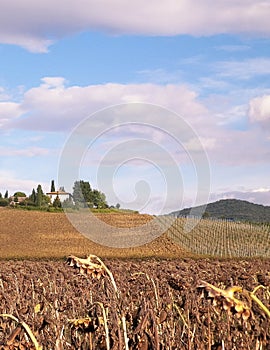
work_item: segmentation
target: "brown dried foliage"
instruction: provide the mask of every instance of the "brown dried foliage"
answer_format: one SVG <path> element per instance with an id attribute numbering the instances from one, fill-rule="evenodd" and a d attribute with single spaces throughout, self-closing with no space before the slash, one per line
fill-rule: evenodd
<path id="1" fill-rule="evenodd" d="M 106 274 L 106 272 L 103 266 L 99 263 L 93 261 L 94 257 L 92 256 L 91 255 L 84 259 L 85 258 L 79 258 L 73 255 L 72 255 L 68 257 L 67 262 L 69 266 L 73 267 L 78 268 L 79 272 L 79 273 L 87 275 L 90 277 L 99 279 Z"/>
<path id="2" fill-rule="evenodd" d="M 242 317 L 245 322 L 251 315 L 251 308 L 247 304 L 247 303 L 235 297 L 235 293 L 239 292 L 243 292 L 243 288 L 239 286 L 235 286 L 229 287 L 224 290 L 214 286 L 204 281 L 201 281 L 199 287 L 199 288 L 203 288 L 208 292 L 208 296 L 213 299 L 213 306 L 220 306 L 226 311 L 234 313 L 239 317 Z M 248 293 L 245 294 L 248 296 Z"/>
<path id="3" fill-rule="evenodd" d="M 81 266 L 72 270 L 62 262 L 53 262 L 9 261 L 1 263 L 0 276 L 0 312 L 14 315 L 22 322 L 27 323 L 43 349 L 83 349 L 125 349 L 123 330 L 119 321 L 119 313 L 125 316 L 129 349 L 157 349 L 161 350 L 186 349 L 258 349 L 268 349 L 270 340 L 270 325 L 269 318 L 258 305 L 230 287 L 239 286 L 252 292 L 262 279 L 261 275 L 265 276 L 264 285 L 269 287 L 268 272 L 270 268 L 270 260 L 237 261 L 199 260 L 185 259 L 183 260 L 104 260 L 105 264 L 113 273 L 120 295 L 120 300 L 117 296 L 108 275 L 100 271 L 100 266 L 96 267 L 101 275 L 99 280 L 94 273 L 78 273 Z M 0 317 L 0 349 L 34 349 L 30 339 L 15 321 Z M 270 297 L 267 289 L 261 288 L 255 292 L 257 296 L 268 307 Z M 245 310 L 252 310 L 248 318 L 244 317 L 236 305 L 245 305 Z M 202 289 L 206 291 L 209 298 L 201 298 Z M 224 308 L 224 300 L 228 301 L 229 309 Z M 100 265 L 98 261 L 91 260 L 95 264 Z M 218 302 L 212 305 L 215 298 Z M 204 288 L 198 289 L 198 284 Z M 242 303 L 237 304 L 236 299 Z"/>

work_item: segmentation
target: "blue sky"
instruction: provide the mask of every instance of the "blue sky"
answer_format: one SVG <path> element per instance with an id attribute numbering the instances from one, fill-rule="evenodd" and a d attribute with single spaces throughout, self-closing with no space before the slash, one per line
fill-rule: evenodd
<path id="1" fill-rule="evenodd" d="M 269 171 L 270 167 L 270 2 L 258 0 L 218 1 L 214 3 L 209 0 L 171 1 L 108 1 L 82 0 L 79 5 L 77 1 L 4 1 L 3 1 L 0 17 L 0 192 L 21 190 L 28 194 L 41 183 L 45 192 L 49 191 L 52 178 L 57 182 L 62 153 L 79 124 L 94 114 L 89 124 L 115 125 L 116 119 L 112 120 L 100 111 L 115 105 L 138 102 L 159 107 L 161 111 L 168 110 L 168 116 L 157 113 L 156 120 L 148 115 L 144 119 L 151 123 L 152 127 L 123 125 L 102 135 L 88 134 L 89 142 L 80 165 L 79 175 L 107 194 L 109 203 L 153 213 L 167 212 L 205 200 L 212 201 L 223 198 L 237 198 L 270 205 Z M 179 129 L 182 122 L 187 123 L 197 136 L 202 146 L 201 152 L 207 155 L 210 178 L 207 198 L 198 196 L 199 173 L 194 166 L 194 139 L 182 134 Z M 179 132 L 178 145 L 166 132 L 168 127 Z M 171 156 L 180 174 L 180 178 L 174 178 L 175 173 L 167 163 Z M 171 113 L 178 115 L 181 121 L 175 123 Z M 126 115 L 126 123 L 133 121 L 130 115 Z M 148 141 L 152 142 L 156 148 L 152 148 Z M 176 188 L 173 194 L 169 188 Z M 133 140 L 136 144 L 127 144 Z M 154 127 L 159 124 L 159 131 Z"/>

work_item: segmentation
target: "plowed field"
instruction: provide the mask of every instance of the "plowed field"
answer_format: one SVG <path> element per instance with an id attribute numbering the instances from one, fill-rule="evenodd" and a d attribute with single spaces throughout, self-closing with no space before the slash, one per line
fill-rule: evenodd
<path id="1" fill-rule="evenodd" d="M 36 211 L 29 211 L 0 208 L 0 258 L 63 258 L 71 254 L 80 255 L 95 254 L 102 257 L 148 257 L 152 256 L 161 257 L 180 257 L 188 255 L 178 244 L 174 243 L 165 235 L 148 244 L 139 247 L 119 249 L 106 247 L 93 242 L 78 232 L 69 221 L 64 213 L 52 213 Z M 153 218 L 149 215 L 131 214 L 94 214 L 101 220 L 112 226 L 121 228 L 138 227 L 148 222 Z"/>

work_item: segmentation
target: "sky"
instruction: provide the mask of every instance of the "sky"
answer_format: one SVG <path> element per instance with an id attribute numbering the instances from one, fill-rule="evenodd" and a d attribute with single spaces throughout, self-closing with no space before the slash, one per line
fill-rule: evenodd
<path id="1" fill-rule="evenodd" d="M 0 16 L 0 191 L 3 195 L 7 189 L 10 195 L 19 190 L 28 194 L 41 183 L 44 192 L 50 191 L 51 179 L 55 180 L 57 187 L 65 185 L 66 190 L 72 192 L 72 181 L 83 179 L 106 194 L 109 204 L 157 214 L 173 211 L 188 206 L 228 198 L 244 199 L 259 204 L 270 205 L 270 21 L 270 1 L 260 0 L 154 0 L 145 1 L 103 0 L 38 0 L 2 0 Z"/>

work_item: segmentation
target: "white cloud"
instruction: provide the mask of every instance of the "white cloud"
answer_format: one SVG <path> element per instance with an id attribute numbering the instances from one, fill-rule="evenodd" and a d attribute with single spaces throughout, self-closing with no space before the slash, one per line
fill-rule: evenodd
<path id="1" fill-rule="evenodd" d="M 40 183 L 44 191 L 45 191 L 49 188 L 49 184 L 44 182 L 38 182 L 34 180 L 28 179 L 22 179 L 21 175 L 16 174 L 12 171 L 4 170 L 0 170 L 0 179 L 1 187 L 0 192 L 4 195 L 6 190 L 8 190 L 9 195 L 13 195 L 16 191 L 21 191 L 26 193 L 26 195 L 30 195 L 32 191 L 33 187 L 34 188 L 36 189 L 38 184 Z"/>
<path id="2" fill-rule="evenodd" d="M 40 80 L 44 83 L 41 86 L 45 88 L 63 88 L 66 82 L 65 78 L 61 77 L 45 77 Z"/>
<path id="3" fill-rule="evenodd" d="M 200 141 L 203 146 L 204 150 L 208 150 L 206 151 L 212 150 L 215 148 L 217 139 L 213 137 L 205 138 L 207 137 L 200 137 Z M 200 151 L 201 148 L 199 143 L 198 143 L 197 139 L 190 139 L 183 145 L 185 146 L 187 150 L 195 152 L 198 151 Z"/>
<path id="4" fill-rule="evenodd" d="M 239 130 L 228 130 L 221 128 L 216 136 L 216 146 L 210 154 L 211 160 L 220 165 L 224 164 L 230 167 L 237 166 L 239 167 L 247 165 L 252 166 L 258 166 L 262 164 L 268 165 L 270 160 L 270 142 L 261 130 L 252 130 L 252 129 L 243 131 Z"/>
<path id="5" fill-rule="evenodd" d="M 258 189 L 253 189 L 252 192 L 255 193 L 269 193 L 270 191 L 270 189 L 266 188 L 256 188 Z"/>
<path id="6" fill-rule="evenodd" d="M 0 42 L 3 44 L 12 44 L 20 46 L 24 48 L 33 53 L 47 53 L 48 51 L 48 47 L 53 44 L 52 40 L 45 39 L 41 36 L 38 36 L 33 33 L 26 33 L 23 35 L 17 31 L 13 34 L 8 31 L 5 30 L 5 28 L 0 28 Z"/>
<path id="7" fill-rule="evenodd" d="M 16 118 L 20 116 L 23 112 L 22 106 L 18 103 L 12 102 L 0 102 L 0 128 L 2 128 L 6 126 L 11 120 Z"/>
<path id="8" fill-rule="evenodd" d="M 125 84 L 115 84 L 91 85 L 83 87 L 77 86 L 66 86 L 65 80 L 61 77 L 44 77 L 40 86 L 32 88 L 26 91 L 20 103 L 6 102 L 6 111 L 8 103 L 14 108 L 8 113 L 9 119 L 1 128 L 63 132 L 71 130 L 85 118 L 105 108 L 127 102 L 143 102 L 161 106 L 175 112 L 189 124 L 198 135 L 212 162 L 229 165 L 254 164 L 269 162 L 269 141 L 261 130 L 238 130 L 233 128 L 234 123 L 237 123 L 247 115 L 248 106 L 244 104 L 230 108 L 222 105 L 225 112 L 220 118 L 217 112 L 210 112 L 199 100 L 197 94 L 185 85 Z M 181 130 L 180 125 L 169 125 L 174 130 L 180 130 L 182 145 L 194 151 L 197 146 L 190 138 L 191 135 L 185 136 Z M 121 138 L 132 137 L 137 133 L 144 137 L 145 131 L 132 125 L 132 128 L 125 128 L 125 131 L 115 130 Z M 108 122 L 106 115 L 97 113 L 98 117 L 94 117 L 95 122 L 106 126 Z M 255 105 L 261 105 L 260 100 L 251 101 L 250 115 L 255 121 Z M 264 115 L 269 102 L 263 109 L 257 108 L 260 113 L 256 112 L 257 122 L 260 115 Z M 154 133 L 155 142 L 166 142 L 163 136 Z M 30 156 L 42 150 L 30 148 L 24 151 Z M 177 160 L 182 161 L 182 153 L 175 153 Z M 158 124 L 162 116 L 156 115 Z M 128 107 L 124 113 L 129 114 Z M 171 120 L 166 120 L 168 126 Z M 144 119 L 147 123 L 147 114 Z"/>
<path id="9" fill-rule="evenodd" d="M 249 116 L 251 121 L 257 123 L 261 124 L 264 127 L 270 128 L 270 95 L 262 95 L 264 96 L 257 97 L 251 100 L 249 104 Z"/>
<path id="10" fill-rule="evenodd" d="M 170 84 L 165 86 L 152 84 L 117 84 L 91 85 L 84 87 L 74 86 L 66 87 L 64 79 L 60 77 L 52 78 L 42 78 L 42 84 L 39 86 L 26 91 L 19 107 L 25 112 L 23 118 L 13 121 L 12 128 L 18 128 L 35 130 L 62 131 L 68 130 L 76 125 L 80 121 L 101 109 L 109 107 L 113 105 L 131 102 L 141 102 L 155 104 L 170 109 L 174 111 L 184 118 L 194 126 L 199 125 L 206 127 L 211 123 L 210 117 L 207 110 L 197 99 L 197 94 L 184 85 L 174 85 Z"/>
<path id="11" fill-rule="evenodd" d="M 269 16 L 270 12 L 270 3 L 262 0 L 222 0 L 214 2 L 210 0 L 184 0 L 180 1 L 174 0 L 163 1 L 123 0 L 83 0 L 79 2 L 75 0 L 60 0 L 56 2 L 52 0 L 42 0 L 38 1 L 28 0 L 14 0 L 1 3 L 0 24 L 0 42 L 5 43 L 16 44 L 34 52 L 45 52 L 50 44 L 55 40 L 74 33 L 90 30 L 98 30 L 114 34 L 161 35 L 166 35 L 170 36 L 184 34 L 189 34 L 197 36 L 224 33 L 242 33 L 268 36 L 270 32 Z"/>
<path id="12" fill-rule="evenodd" d="M 270 189 L 263 189 L 263 192 L 261 188 L 255 189 L 248 189 L 240 191 L 235 190 L 233 191 L 229 191 L 221 193 L 212 193 L 210 196 L 210 202 L 222 199 L 236 199 L 245 200 L 253 203 L 265 205 L 270 205 Z"/>

